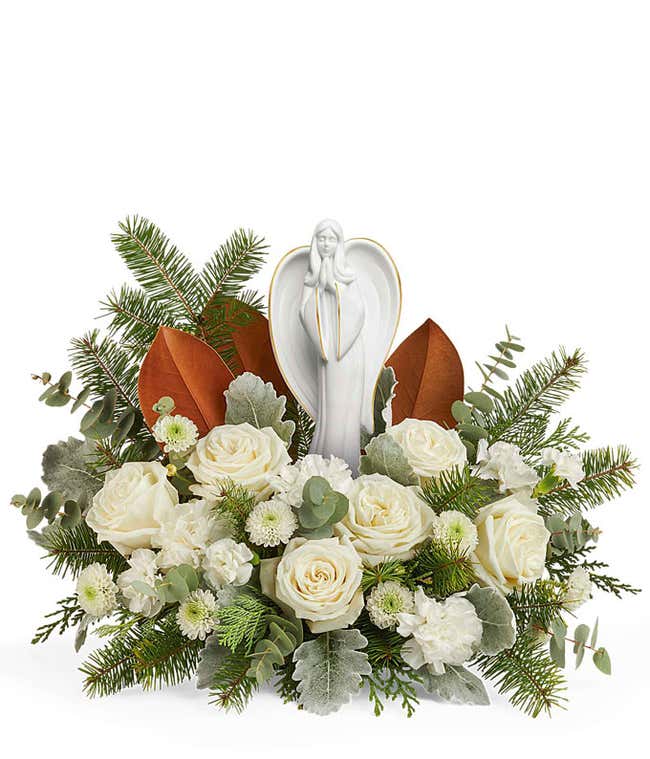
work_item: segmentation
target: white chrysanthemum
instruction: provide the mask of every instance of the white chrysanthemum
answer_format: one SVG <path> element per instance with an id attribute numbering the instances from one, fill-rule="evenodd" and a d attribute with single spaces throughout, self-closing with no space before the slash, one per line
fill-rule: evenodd
<path id="1" fill-rule="evenodd" d="M 518 447 L 509 443 L 498 442 L 488 447 L 487 443 L 483 438 L 478 444 L 475 473 L 480 479 L 494 479 L 498 481 L 500 492 L 525 490 L 529 495 L 539 479 L 535 470 L 526 464 L 522 457 Z"/>
<path id="2" fill-rule="evenodd" d="M 181 453 L 186 451 L 190 448 L 195 445 L 198 439 L 198 428 L 190 419 L 181 415 L 167 415 L 158 419 L 152 429 L 153 434 L 157 442 L 166 444 L 164 446 L 165 453 L 171 451 Z"/>
<path id="3" fill-rule="evenodd" d="M 115 609 L 118 589 L 105 566 L 100 563 L 93 563 L 84 569 L 78 577 L 76 589 L 79 606 L 89 615 L 97 618 L 105 616 Z"/>
<path id="4" fill-rule="evenodd" d="M 210 504 L 204 500 L 197 500 L 178 505 L 166 514 L 155 542 L 156 547 L 161 547 L 158 557 L 158 565 L 162 568 L 168 568 L 182 564 L 189 564 L 195 568 L 199 567 L 203 556 L 209 545 L 217 539 L 228 536 L 228 528 L 224 520 L 216 516 Z"/>
<path id="5" fill-rule="evenodd" d="M 117 579 L 118 587 L 127 601 L 129 610 L 134 613 L 141 614 L 146 617 L 151 617 L 158 613 L 163 605 L 163 601 L 139 591 L 132 586 L 135 581 L 142 582 L 153 588 L 156 582 L 162 576 L 158 573 L 157 554 L 148 549 L 136 549 L 131 555 L 128 561 L 130 568 L 119 575 Z"/>
<path id="6" fill-rule="evenodd" d="M 238 543 L 230 538 L 222 538 L 211 544 L 205 552 L 202 565 L 206 579 L 216 590 L 227 585 L 235 585 L 240 586 L 246 584 L 251 577 L 253 553 L 244 543 Z"/>
<path id="7" fill-rule="evenodd" d="M 571 573 L 567 581 L 566 587 L 563 600 L 563 604 L 568 610 L 573 611 L 577 609 L 588 600 L 590 599 L 592 592 L 592 583 L 588 571 L 582 567 L 577 567 Z"/>
<path id="8" fill-rule="evenodd" d="M 472 657 L 482 637 L 483 627 L 474 607 L 467 599 L 458 595 L 452 596 L 441 602 L 427 596 L 419 587 L 415 594 L 415 613 L 399 613 L 397 633 L 405 637 L 411 636 L 401 649 L 401 654 L 405 662 L 415 670 L 427 664 L 435 674 L 444 674 L 444 664 L 459 666 Z"/>
<path id="9" fill-rule="evenodd" d="M 374 587 L 366 602 L 366 606 L 370 619 L 375 626 L 382 629 L 394 628 L 398 621 L 398 613 L 412 613 L 415 608 L 414 595 L 412 591 L 395 581 L 385 581 Z"/>
<path id="10" fill-rule="evenodd" d="M 246 520 L 246 529 L 253 544 L 268 547 L 274 547 L 288 542 L 298 527 L 298 521 L 294 512 L 288 503 L 277 500 L 272 500 L 259 503 L 253 509 Z"/>
<path id="11" fill-rule="evenodd" d="M 277 498 L 284 501 L 293 507 L 298 508 L 302 505 L 302 495 L 304 486 L 308 479 L 315 476 L 324 477 L 335 491 L 347 494 L 352 484 L 352 476 L 349 468 L 345 461 L 334 456 L 326 458 L 318 454 L 309 454 L 295 464 L 283 466 L 277 474 L 269 480 Z"/>
<path id="12" fill-rule="evenodd" d="M 476 527 L 471 520 L 459 511 L 451 510 L 447 510 L 440 513 L 433 524 L 433 536 L 436 540 L 458 544 L 461 553 L 470 553 L 474 551 L 478 543 L 478 532 Z"/>
<path id="13" fill-rule="evenodd" d="M 217 604 L 214 596 L 211 592 L 204 590 L 196 590 L 188 595 L 180 605 L 176 617 L 177 622 L 182 634 L 193 640 L 199 639 L 204 640 L 210 632 L 212 632 L 218 622 L 216 615 Z"/>
<path id="14" fill-rule="evenodd" d="M 585 475 L 581 457 L 577 454 L 553 448 L 546 448 L 541 451 L 542 458 L 542 462 L 545 466 L 552 467 L 554 475 L 559 478 L 568 481 L 571 486 L 575 488 Z"/>

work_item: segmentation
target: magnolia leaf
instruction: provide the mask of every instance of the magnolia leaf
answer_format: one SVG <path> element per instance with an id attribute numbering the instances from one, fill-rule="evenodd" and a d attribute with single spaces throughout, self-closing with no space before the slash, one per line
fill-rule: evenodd
<path id="1" fill-rule="evenodd" d="M 138 382 L 138 392 L 141 409 L 148 425 L 152 428 L 159 416 L 152 408 L 162 397 L 171 396 L 175 403 L 175 412 L 192 420 L 196 425 L 202 437 L 213 428 L 224 423 L 225 413 L 225 402 L 223 394 L 234 376 L 216 351 L 200 339 L 179 330 L 163 326 L 159 330 L 141 366 Z"/>
<path id="2" fill-rule="evenodd" d="M 366 653 L 360 650 L 367 646 L 367 640 L 356 628 L 323 633 L 315 639 L 301 644 L 295 652 L 293 658 L 296 664 L 292 679 L 297 680 L 298 704 L 307 711 L 321 715 L 332 713 L 349 701 L 352 695 L 358 692 L 362 682 L 362 676 L 371 674 L 372 670 Z"/>
<path id="3" fill-rule="evenodd" d="M 361 474 L 370 474 L 377 473 L 385 475 L 403 485 L 418 485 L 418 479 L 408 461 L 400 445 L 386 432 L 374 438 L 368 445 L 365 455 L 361 457 L 359 470 Z"/>
<path id="4" fill-rule="evenodd" d="M 97 475 L 88 468 L 88 464 L 95 456 L 95 446 L 92 442 L 79 440 L 71 436 L 67 440 L 48 446 L 43 455 L 42 462 L 43 470 L 42 479 L 50 490 L 60 492 L 65 500 L 84 501 L 89 503 L 103 485 L 103 478 Z"/>
<path id="5" fill-rule="evenodd" d="M 229 655 L 231 655 L 229 649 L 219 644 L 217 634 L 212 634 L 206 638 L 205 646 L 199 655 L 199 662 L 197 670 L 197 688 L 202 689 L 211 688 L 214 677 L 217 672 Z"/>
<path id="6" fill-rule="evenodd" d="M 422 678 L 422 685 L 427 692 L 438 697 L 447 703 L 478 705 L 489 705 L 490 701 L 483 682 L 475 675 L 461 666 L 445 665 L 445 672 L 441 675 L 434 675 L 426 666 L 417 672 Z"/>
<path id="7" fill-rule="evenodd" d="M 433 420 L 445 426 L 454 427 L 456 423 L 451 413 L 451 407 L 453 402 L 463 397 L 464 384 L 462 363 L 452 342 L 437 324 L 428 319 L 399 346 L 387 361 L 387 365 L 394 369 L 398 383 L 392 403 L 392 423 L 396 424 L 407 418 Z"/>
<path id="8" fill-rule="evenodd" d="M 271 382 L 265 383 L 257 376 L 249 372 L 245 372 L 232 381 L 225 392 L 226 406 L 225 421 L 229 424 L 240 424 L 246 422 L 259 429 L 266 427 L 272 427 L 280 438 L 288 445 L 295 430 L 295 423 L 291 421 L 282 421 L 286 408 L 286 397 L 278 396 Z"/>
<path id="9" fill-rule="evenodd" d="M 513 611 L 503 595 L 495 588 L 482 588 L 474 584 L 466 594 L 466 598 L 472 603 L 483 626 L 483 632 L 479 647 L 480 651 L 485 655 L 492 656 L 512 647 L 515 641 L 516 633 L 516 623 Z"/>

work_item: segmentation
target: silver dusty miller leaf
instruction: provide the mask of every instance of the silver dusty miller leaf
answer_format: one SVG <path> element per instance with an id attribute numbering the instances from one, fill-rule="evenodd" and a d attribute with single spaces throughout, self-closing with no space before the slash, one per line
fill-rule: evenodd
<path id="1" fill-rule="evenodd" d="M 103 478 L 90 470 L 87 462 L 94 457 L 95 451 L 94 443 L 69 437 L 67 441 L 62 441 L 48 446 L 43 455 L 42 462 L 43 471 L 42 476 L 43 481 L 50 490 L 62 493 L 65 499 L 90 503 L 93 496 L 103 487 Z"/>
<path id="2" fill-rule="evenodd" d="M 482 680 L 462 666 L 445 665 L 445 672 L 441 675 L 434 675 L 426 666 L 417 672 L 422 678 L 422 686 L 429 693 L 448 703 L 476 705 L 490 705 L 489 697 Z"/>
<path id="3" fill-rule="evenodd" d="M 358 692 L 364 675 L 370 675 L 372 670 L 365 652 L 359 650 L 367 646 L 367 639 L 356 629 L 351 629 L 322 633 L 318 638 L 301 644 L 294 653 L 295 670 L 292 678 L 298 682 L 299 705 L 309 712 L 321 715 L 332 713 L 349 701 L 352 695 Z"/>
<path id="4" fill-rule="evenodd" d="M 278 395 L 270 382 L 265 383 L 257 376 L 249 372 L 245 372 L 233 380 L 225 392 L 226 406 L 225 423 L 230 424 L 240 424 L 246 422 L 259 429 L 266 427 L 272 427 L 280 438 L 288 445 L 295 430 L 295 423 L 289 420 L 282 421 L 286 408 L 286 398 Z"/>
<path id="5" fill-rule="evenodd" d="M 483 632 L 479 647 L 480 651 L 489 656 L 495 655 L 506 649 L 511 648 L 515 641 L 516 633 L 516 623 L 513 611 L 503 595 L 495 588 L 482 588 L 474 584 L 466 594 L 466 598 L 474 605 L 477 614 L 483 624 Z"/>
<path id="6" fill-rule="evenodd" d="M 197 688 L 202 689 L 211 688 L 214 677 L 217 671 L 230 654 L 229 650 L 218 643 L 218 637 L 215 633 L 206 638 L 205 646 L 199 654 L 199 663 L 197 669 Z"/>
<path id="7" fill-rule="evenodd" d="M 366 448 L 366 454 L 360 458 L 360 474 L 371 474 L 376 473 L 384 475 L 405 486 L 418 484 L 418 479 L 407 459 L 400 445 L 391 437 L 386 432 L 370 440 Z"/>

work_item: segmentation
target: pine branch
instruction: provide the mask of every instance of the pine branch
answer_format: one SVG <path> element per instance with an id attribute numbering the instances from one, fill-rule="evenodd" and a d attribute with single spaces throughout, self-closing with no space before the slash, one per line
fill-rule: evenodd
<path id="1" fill-rule="evenodd" d="M 241 486 L 233 482 L 229 482 L 223 485 L 222 497 L 217 500 L 214 509 L 218 515 L 227 520 L 231 529 L 233 538 L 238 542 L 245 541 L 246 537 L 245 525 L 248 517 L 255 504 L 255 496 Z"/>
<path id="2" fill-rule="evenodd" d="M 121 256 L 151 301 L 158 304 L 177 321 L 199 326 L 202 306 L 207 296 L 201 280 L 197 275 L 187 257 L 179 251 L 155 225 L 147 219 L 134 216 L 128 218 L 119 224 L 120 232 L 112 236 L 112 240 Z"/>
<path id="3" fill-rule="evenodd" d="M 282 699 L 284 704 L 291 703 L 297 703 L 299 695 L 297 690 L 298 682 L 292 677 L 295 670 L 295 663 L 292 658 L 288 658 L 283 665 L 279 666 L 276 670 L 278 676 L 274 683 L 275 690 Z"/>
<path id="4" fill-rule="evenodd" d="M 215 673 L 212 680 L 210 693 L 211 699 L 210 703 L 216 704 L 222 708 L 228 710 L 233 709 L 239 713 L 242 712 L 258 686 L 256 680 L 245 676 L 250 666 L 250 658 L 243 654 L 237 653 L 231 653 L 224 661 Z"/>
<path id="5" fill-rule="evenodd" d="M 422 489 L 422 497 L 431 507 L 438 514 L 446 510 L 456 510 L 461 512 L 472 519 L 477 515 L 479 509 L 494 496 L 493 487 L 486 481 L 472 475 L 470 468 L 466 466 L 463 470 L 456 469 L 441 473 L 437 478 L 431 478 Z"/>
<path id="6" fill-rule="evenodd" d="M 226 242 L 222 244 L 205 266 L 200 276 L 202 292 L 207 294 L 207 299 L 205 305 L 211 300 L 218 296 L 229 298 L 239 298 L 248 280 L 259 271 L 265 260 L 268 250 L 263 238 L 258 236 L 251 230 L 238 229 L 234 232 Z"/>
<path id="7" fill-rule="evenodd" d="M 142 638 L 148 626 L 144 626 L 131 629 L 126 634 L 114 637 L 107 645 L 92 652 L 87 661 L 79 668 L 84 677 L 84 692 L 91 698 L 98 696 L 102 697 L 116 693 L 137 683 L 137 675 L 135 665 L 135 648 Z"/>
<path id="8" fill-rule="evenodd" d="M 134 664 L 138 682 L 146 690 L 159 688 L 164 685 L 173 686 L 193 676 L 196 671 L 203 642 L 196 640 L 191 640 L 183 636 L 177 625 L 175 618 L 171 615 L 163 619 L 158 626 L 143 636 L 134 649 Z"/>
<path id="9" fill-rule="evenodd" d="M 408 580 L 408 571 L 407 567 L 403 562 L 396 560 L 391 560 L 372 566 L 364 567 L 361 586 L 364 593 L 371 589 L 379 583 L 390 581 L 404 583 Z"/>
<path id="10" fill-rule="evenodd" d="M 158 303 L 149 299 L 143 291 L 124 285 L 119 292 L 111 291 L 102 305 L 104 314 L 111 319 L 108 331 L 111 336 L 119 335 L 121 347 L 129 352 L 138 351 L 146 351 L 153 341 L 158 331 L 161 326 L 176 327 L 176 323 L 169 311 Z"/>
<path id="11" fill-rule="evenodd" d="M 450 542 L 431 540 L 418 550 L 415 556 L 407 565 L 411 582 L 424 585 L 428 595 L 432 595 L 438 598 L 445 598 L 455 593 L 461 592 L 469 588 L 475 580 L 473 564 L 470 556 L 465 553 L 461 553 L 458 545 Z"/>
<path id="12" fill-rule="evenodd" d="M 70 529 L 64 529 L 55 524 L 51 527 L 46 527 L 39 535 L 37 543 L 47 551 L 46 557 L 49 561 L 48 567 L 55 574 L 64 577 L 69 573 L 76 578 L 83 569 L 93 563 L 98 562 L 104 564 L 109 572 L 116 575 L 128 568 L 126 560 L 113 546 L 106 542 L 98 543 L 96 535 L 83 521 Z"/>
<path id="13" fill-rule="evenodd" d="M 287 400 L 285 418 L 294 422 L 295 426 L 295 431 L 291 442 L 290 453 L 293 459 L 301 459 L 308 454 L 315 429 L 315 423 L 306 411 L 297 400 L 292 397 L 288 397 Z"/>
<path id="14" fill-rule="evenodd" d="M 519 633 L 529 631 L 533 623 L 538 624 L 549 630 L 553 623 L 562 613 L 565 609 L 564 604 L 564 589 L 561 583 L 550 580 L 540 580 L 532 584 L 524 584 L 512 592 L 507 599 L 514 613 Z"/>
<path id="15" fill-rule="evenodd" d="M 62 599 L 57 602 L 58 606 L 56 610 L 45 615 L 45 622 L 39 626 L 31 642 L 33 644 L 45 642 L 56 630 L 60 636 L 68 629 L 79 624 L 85 615 L 85 612 L 79 607 L 76 595 Z"/>
<path id="16" fill-rule="evenodd" d="M 627 446 L 620 446 L 616 448 L 603 448 L 587 451 L 582 454 L 582 460 L 585 477 L 574 489 L 567 482 L 540 496 L 540 512 L 546 515 L 556 512 L 567 514 L 596 507 L 621 495 L 625 489 L 633 487 L 635 481 L 634 472 L 638 465 Z"/>
<path id="17" fill-rule="evenodd" d="M 577 425 L 572 425 L 572 421 L 569 417 L 559 421 L 555 428 L 549 433 L 539 440 L 532 440 L 528 448 L 524 453 L 531 456 L 537 454 L 547 447 L 563 449 L 578 449 L 589 440 L 589 435 L 585 432 L 581 431 Z"/>
<path id="18" fill-rule="evenodd" d="M 499 693 L 507 695 L 511 703 L 529 716 L 536 717 L 543 712 L 550 714 L 553 707 L 562 707 L 566 699 L 562 694 L 566 689 L 564 677 L 561 671 L 548 656 L 544 642 L 536 641 L 532 636 L 520 634 L 513 647 L 502 652 L 493 657 L 479 656 L 476 661 L 479 669 L 486 678 L 494 681 Z"/>

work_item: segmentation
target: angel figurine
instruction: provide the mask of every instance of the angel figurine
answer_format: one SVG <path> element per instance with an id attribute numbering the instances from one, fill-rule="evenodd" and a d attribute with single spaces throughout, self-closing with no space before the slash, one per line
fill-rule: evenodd
<path id="1" fill-rule="evenodd" d="M 316 226 L 310 245 L 291 250 L 278 264 L 272 280 L 269 301 L 271 339 L 277 363 L 289 388 L 317 424 L 309 452 L 328 456 L 333 455 L 346 460 L 354 475 L 358 474 L 361 427 L 372 433 L 374 427 L 373 408 L 376 384 L 394 338 L 401 308 L 401 292 L 399 274 L 389 254 L 378 244 L 366 238 L 356 238 L 345 241 L 340 223 L 327 218 Z"/>

